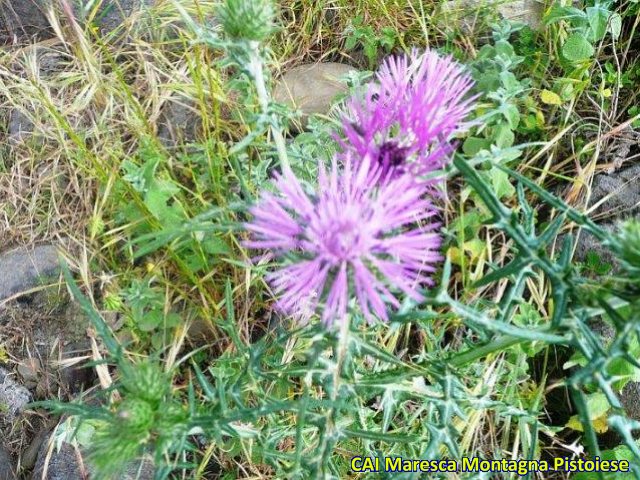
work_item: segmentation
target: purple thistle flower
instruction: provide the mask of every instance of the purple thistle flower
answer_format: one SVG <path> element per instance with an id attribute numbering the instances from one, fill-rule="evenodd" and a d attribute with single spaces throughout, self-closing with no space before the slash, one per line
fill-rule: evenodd
<path id="1" fill-rule="evenodd" d="M 453 150 L 450 140 L 453 135 L 469 128 L 464 120 L 470 112 L 475 97 L 466 96 L 473 84 L 471 77 L 450 57 L 441 57 L 434 51 L 419 53 L 415 49 L 411 54 L 386 60 L 362 96 L 354 96 L 347 102 L 343 120 L 343 133 L 345 138 L 339 141 L 345 150 L 353 150 L 362 158 L 368 155 L 383 168 L 383 179 L 390 173 L 392 177 L 404 173 L 421 176 L 441 168 L 446 164 Z"/>
<path id="2" fill-rule="evenodd" d="M 342 173 L 338 169 L 338 163 L 335 158 L 328 173 L 321 164 L 317 190 L 311 194 L 307 193 L 296 176 L 289 170 L 276 177 L 277 194 L 266 192 L 251 212 L 255 219 L 245 227 L 254 234 L 245 245 L 252 248 L 270 249 L 283 265 L 266 277 L 279 298 L 279 307 L 288 314 L 299 315 L 323 307 L 322 319 L 327 325 L 344 319 L 349 301 L 353 293 L 368 322 L 375 316 L 384 321 L 388 320 L 386 304 L 399 308 L 398 292 L 403 292 L 416 301 L 422 300 L 421 288 L 433 284 L 430 277 L 441 258 L 439 251 L 441 240 L 437 231 L 439 224 L 433 219 L 438 212 L 424 194 L 424 190 L 410 176 L 403 176 L 380 183 L 381 168 L 371 168 L 367 158 L 355 165 L 346 152 Z"/>

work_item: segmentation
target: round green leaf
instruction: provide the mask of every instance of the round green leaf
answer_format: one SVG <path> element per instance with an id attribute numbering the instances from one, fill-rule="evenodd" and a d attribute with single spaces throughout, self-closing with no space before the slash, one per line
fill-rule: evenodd
<path id="1" fill-rule="evenodd" d="M 583 35 L 576 33 L 568 37 L 562 48 L 562 55 L 568 60 L 572 62 L 578 62 L 586 60 L 593 56 L 595 52 L 594 48 L 588 40 Z"/>

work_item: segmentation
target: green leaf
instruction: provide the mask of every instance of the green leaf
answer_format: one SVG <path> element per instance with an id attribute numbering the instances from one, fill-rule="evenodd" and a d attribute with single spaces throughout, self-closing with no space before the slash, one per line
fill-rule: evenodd
<path id="1" fill-rule="evenodd" d="M 163 226 L 175 226 L 182 222 L 184 219 L 179 210 L 175 204 L 168 205 L 169 201 L 181 190 L 171 181 L 167 180 L 161 181 L 152 181 L 145 198 L 145 204 L 153 216 L 160 221 Z"/>
<path id="2" fill-rule="evenodd" d="M 540 100 L 544 103 L 550 105 L 560 105 L 563 103 L 561 97 L 556 93 L 549 90 L 543 89 L 540 95 Z"/>
<path id="3" fill-rule="evenodd" d="M 614 39 L 618 39 L 621 33 L 622 27 L 622 19 L 621 15 L 617 13 L 613 13 L 610 18 L 609 23 L 609 31 Z"/>
<path id="4" fill-rule="evenodd" d="M 581 34 L 575 33 L 567 38 L 562 48 L 562 55 L 568 60 L 572 62 L 580 62 L 590 58 L 595 54 L 595 50 L 591 43 Z"/>
<path id="5" fill-rule="evenodd" d="M 516 191 L 510 180 L 509 175 L 505 172 L 494 167 L 492 167 L 489 173 L 494 191 L 498 198 L 502 198 L 505 197 L 509 198 L 515 195 Z"/>
<path id="6" fill-rule="evenodd" d="M 600 5 L 595 7 L 590 7 L 586 8 L 587 17 L 589 24 L 590 40 L 593 42 L 599 42 L 605 35 L 607 30 L 608 20 L 611 13 Z"/>
<path id="7" fill-rule="evenodd" d="M 513 145 L 515 140 L 515 136 L 509 125 L 503 123 L 496 126 L 495 132 L 493 136 L 495 145 L 501 148 L 507 148 Z"/>
<path id="8" fill-rule="evenodd" d="M 366 57 L 369 61 L 372 66 L 376 61 L 377 59 L 378 48 L 377 50 L 377 44 L 373 41 L 366 41 L 364 47 L 364 52 Z"/>
<path id="9" fill-rule="evenodd" d="M 154 309 L 147 313 L 142 315 L 138 320 L 138 328 L 145 332 L 150 332 L 158 328 L 162 323 L 164 316 L 162 310 Z"/>
<path id="10" fill-rule="evenodd" d="M 509 126 L 512 130 L 516 130 L 519 124 L 520 120 L 520 114 L 518 109 L 516 105 L 512 104 L 503 105 L 502 112 L 503 115 L 508 122 Z"/>
<path id="11" fill-rule="evenodd" d="M 548 24 L 556 23 L 565 20 L 571 21 L 571 23 L 575 25 L 577 23 L 584 20 L 586 16 L 585 12 L 580 9 L 573 7 L 563 7 L 558 5 L 554 5 L 549 12 L 545 17 L 545 23 Z"/>
<path id="12" fill-rule="evenodd" d="M 466 155 L 470 156 L 474 156 L 478 154 L 482 150 L 488 150 L 491 143 L 488 139 L 476 137 L 468 137 L 463 144 L 463 151 Z"/>
<path id="13" fill-rule="evenodd" d="M 213 236 L 207 236 L 207 239 L 202 240 L 201 245 L 204 251 L 208 254 L 213 256 L 218 255 L 222 255 L 230 253 L 230 249 L 226 242 L 220 238 Z"/>
<path id="14" fill-rule="evenodd" d="M 347 37 L 345 44 L 345 49 L 348 51 L 354 50 L 357 44 L 358 40 L 358 39 L 354 34 L 351 34 L 351 35 Z"/>
<path id="15" fill-rule="evenodd" d="M 504 71 L 500 73 L 500 80 L 504 88 L 508 91 L 518 91 L 522 88 L 522 84 L 517 78 L 514 73 L 508 71 Z"/>
<path id="16" fill-rule="evenodd" d="M 166 328 L 171 328 L 176 327 L 180 324 L 182 320 L 180 315 L 174 312 L 170 312 L 172 313 L 167 314 L 164 322 Z"/>
<path id="17" fill-rule="evenodd" d="M 629 462 L 633 462 L 635 457 L 631 449 L 625 445 L 620 445 L 611 450 L 605 450 L 601 452 L 601 459 L 609 461 L 614 460 L 628 460 Z M 602 480 L 633 480 L 637 479 L 636 475 L 632 472 L 602 472 Z M 594 474 L 590 472 L 580 472 L 573 475 L 573 480 L 591 480 L 594 478 Z"/>
<path id="18" fill-rule="evenodd" d="M 580 366 L 583 367 L 587 365 L 588 361 L 582 352 L 577 351 L 563 364 L 562 368 L 566 370 L 570 369 L 576 366 Z"/>
<path id="19" fill-rule="evenodd" d="M 503 40 L 495 43 L 495 50 L 497 55 L 501 55 L 507 58 L 511 58 L 515 56 L 515 51 L 513 46 L 508 42 Z M 502 72 L 507 74 L 511 72 Z"/>
<path id="20" fill-rule="evenodd" d="M 605 416 L 611 408 L 611 406 L 605 394 L 601 392 L 595 393 L 587 396 L 587 404 L 589 415 L 589 419 L 593 422 Z M 577 431 L 585 431 L 578 415 L 573 415 L 566 424 L 567 427 Z"/>

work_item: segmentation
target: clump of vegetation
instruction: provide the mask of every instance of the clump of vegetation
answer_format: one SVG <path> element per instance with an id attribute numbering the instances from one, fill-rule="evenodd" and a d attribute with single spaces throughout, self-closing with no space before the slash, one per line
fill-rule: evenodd
<path id="1" fill-rule="evenodd" d="M 157 479 L 183 475 L 190 478 L 342 478 L 350 473 L 352 456 L 397 456 L 414 459 L 477 457 L 534 459 L 577 455 L 624 456 L 639 476 L 640 452 L 618 393 L 639 375 L 639 223 L 626 222 L 613 235 L 588 217 L 588 186 L 602 166 L 605 147 L 615 149 L 615 129 L 633 128 L 638 69 L 634 39 L 639 12 L 636 3 L 588 2 L 580 7 L 557 1 L 546 6 L 541 31 L 505 20 L 494 24 L 489 34 L 442 31 L 436 15 L 417 9 L 416 2 L 287 1 L 278 7 L 267 0 L 227 0 L 223 2 L 179 2 L 155 12 L 157 25 L 179 25 L 172 34 L 161 27 L 109 43 L 87 31 L 59 42 L 62 69 L 35 85 L 30 52 L 14 54 L 27 76 L 17 76 L 3 65 L 0 84 L 13 106 L 30 112 L 35 131 L 5 168 L 34 174 L 31 158 L 48 158 L 69 188 L 50 183 L 28 214 L 47 236 L 60 231 L 58 223 L 42 222 L 54 207 L 67 220 L 66 229 L 86 232 L 93 254 L 83 262 L 70 261 L 67 285 L 89 316 L 103 343 L 110 386 L 99 393 L 100 405 L 48 403 L 49 408 L 73 414 L 62 436 L 81 445 L 100 478 L 113 478 L 139 458 L 153 457 Z M 302 61 L 346 58 L 362 51 L 361 67 L 382 71 L 352 89 L 337 118 L 313 118 L 307 132 L 289 140 L 286 125 L 297 114 L 271 100 L 274 72 Z M 196 136 L 167 141 L 167 106 L 183 105 L 200 117 Z M 585 263 L 571 260 L 577 230 L 599 239 L 616 256 L 616 269 L 590 256 Z M 112 333 L 100 313 L 115 312 L 125 317 L 121 331 Z M 613 325 L 613 339 L 602 339 L 592 328 L 594 318 Z M 208 332 L 208 342 L 196 345 L 192 334 L 198 325 Z M 26 207 L 16 194 L 8 207 L 18 216 Z M 220 19 L 220 27 L 210 26 L 211 11 Z"/>

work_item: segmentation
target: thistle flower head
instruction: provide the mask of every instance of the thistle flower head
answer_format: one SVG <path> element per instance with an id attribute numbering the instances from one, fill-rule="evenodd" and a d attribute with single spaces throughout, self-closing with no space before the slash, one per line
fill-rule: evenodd
<path id="1" fill-rule="evenodd" d="M 279 305 L 285 312 L 296 315 L 303 309 L 322 310 L 322 320 L 328 324 L 345 317 L 349 300 L 353 293 L 364 316 L 370 321 L 374 316 L 384 321 L 388 319 L 386 304 L 399 308 L 398 293 L 402 292 L 418 302 L 424 297 L 420 292 L 424 286 L 432 284 L 430 276 L 441 257 L 438 250 L 441 242 L 434 219 L 437 211 L 424 195 L 424 190 L 407 175 L 385 182 L 379 182 L 380 168 L 372 167 L 368 156 L 356 165 L 346 153 L 342 172 L 335 158 L 328 173 L 321 165 L 317 189 L 309 194 L 294 174 L 288 171 L 276 179 L 277 194 L 265 193 L 251 212 L 255 218 L 246 227 L 254 236 L 246 245 L 253 248 L 270 249 L 283 264 L 267 277 L 279 298 Z"/>
<path id="2" fill-rule="evenodd" d="M 226 34 L 235 39 L 243 39 L 255 41 L 262 41 L 273 32 L 274 27 L 273 22 L 275 15 L 274 6 L 272 0 L 226 0 L 217 14 Z"/>
<path id="3" fill-rule="evenodd" d="M 389 59 L 382 65 L 374 81 L 370 83 L 362 95 L 353 97 L 347 103 L 343 119 L 343 138 L 341 142 L 345 150 L 353 150 L 361 157 L 368 155 L 382 168 L 382 176 L 410 173 L 419 176 L 438 169 L 445 165 L 453 149 L 450 140 L 453 135 L 467 128 L 464 119 L 470 112 L 474 98 L 466 96 L 473 84 L 471 78 L 458 63 L 447 57 L 441 57 L 433 51 L 419 53 L 414 50 L 411 54 Z"/>

